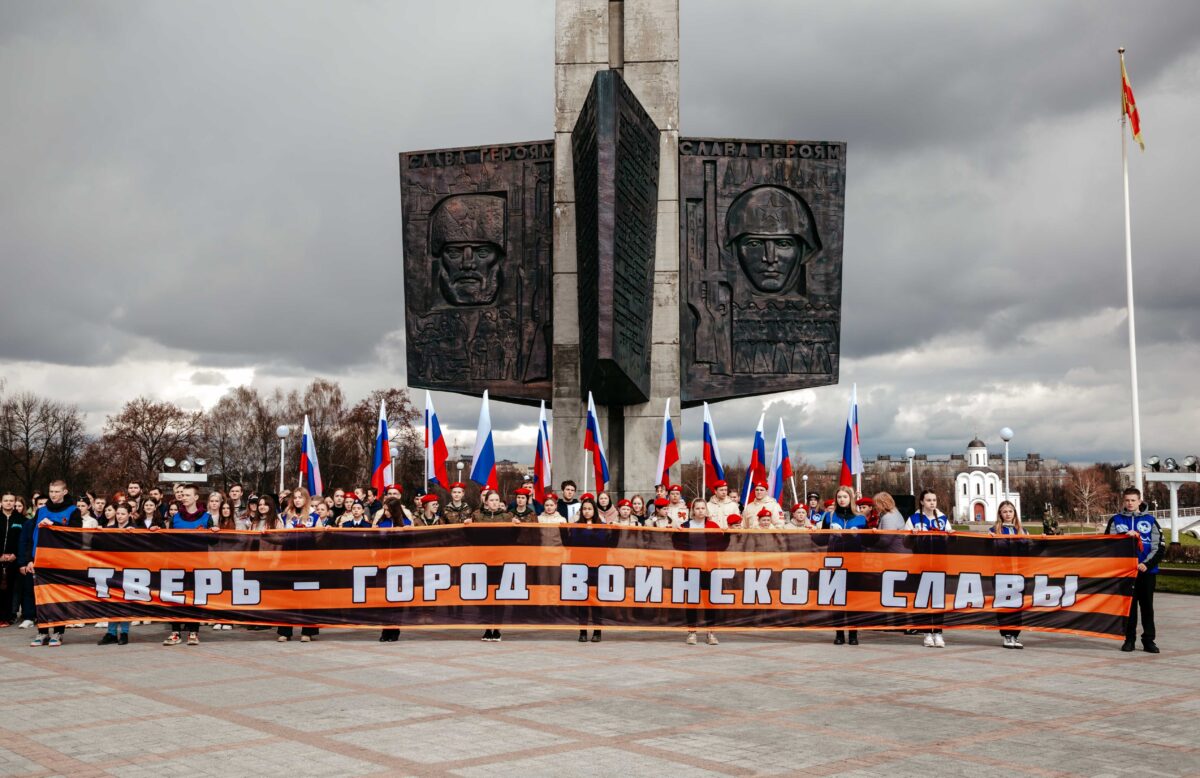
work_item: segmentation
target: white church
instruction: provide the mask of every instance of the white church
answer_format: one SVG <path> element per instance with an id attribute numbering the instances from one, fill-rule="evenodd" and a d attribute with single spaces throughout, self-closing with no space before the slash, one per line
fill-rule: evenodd
<path id="1" fill-rule="evenodd" d="M 1018 515 L 1021 515 L 1020 495 L 1016 492 L 1004 493 L 1003 475 L 994 471 L 988 464 L 988 451 L 985 443 L 977 437 L 968 443 L 966 454 L 967 469 L 957 474 L 955 480 L 954 521 L 959 522 L 988 523 L 995 522 L 999 505 L 1006 499 L 1012 502 L 1016 507 Z"/>

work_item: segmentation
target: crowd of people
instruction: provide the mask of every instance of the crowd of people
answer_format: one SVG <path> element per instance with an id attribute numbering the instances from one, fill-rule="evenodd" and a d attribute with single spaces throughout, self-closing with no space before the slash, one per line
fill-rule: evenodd
<path id="1" fill-rule="evenodd" d="M 786 509 L 771 495 L 766 482 L 754 483 L 751 498 L 743 505 L 724 481 L 713 482 L 710 497 L 684 500 L 682 486 L 660 483 L 653 498 L 636 495 L 614 501 L 607 492 L 577 494 L 575 481 L 563 480 L 558 493 L 548 493 L 538 501 L 529 485 L 516 488 L 508 501 L 496 490 L 482 490 L 478 507 L 468 503 L 465 483 L 450 484 L 446 503 L 434 492 L 419 494 L 407 505 L 399 487 L 336 489 L 328 496 L 312 495 L 303 487 L 272 494 L 247 494 L 241 483 L 207 493 L 203 500 L 195 484 L 175 484 L 169 496 L 156 486 L 147 490 L 136 480 L 111 497 L 88 493 L 72 498 L 65 482 L 58 480 L 28 501 L 8 491 L 0 499 L 0 628 L 18 621 L 21 628 L 38 627 L 32 646 L 61 646 L 65 628 L 38 626 L 33 582 L 38 527 L 52 524 L 95 529 L 250 531 L 329 528 L 378 529 L 478 523 L 603 524 L 696 530 L 878 530 L 942 533 L 955 531 L 932 490 L 921 491 L 915 512 L 905 517 L 887 491 L 860 498 L 850 486 L 838 486 L 833 497 L 823 502 L 816 491 Z M 1156 518 L 1144 512 L 1139 490 L 1126 489 L 1121 510 L 1109 522 L 1106 533 L 1135 535 L 1141 540 L 1137 576 L 1123 651 L 1134 651 L 1139 612 L 1143 626 L 1143 650 L 1156 654 L 1153 597 L 1158 563 L 1166 549 Z M 1027 534 L 1013 502 L 1004 501 L 989 532 L 1000 537 Z M 1020 610 L 999 615 L 998 626 L 1005 648 L 1020 649 Z M 199 644 L 199 623 L 173 623 L 163 645 Z M 131 622 L 110 622 L 99 644 L 127 644 Z M 946 646 L 941 627 L 919 631 L 927 648 Z M 834 644 L 858 645 L 857 630 L 836 630 Z M 579 641 L 599 642 L 601 631 L 580 629 Z M 292 627 L 279 627 L 277 639 L 284 643 L 295 636 Z M 309 642 L 319 633 L 314 627 L 302 627 L 300 641 Z M 381 642 L 397 641 L 399 629 L 383 629 Z M 500 629 L 486 629 L 482 640 L 500 641 Z M 698 643 L 697 630 L 689 629 L 687 644 Z M 716 635 L 709 629 L 706 642 L 717 645 Z"/>

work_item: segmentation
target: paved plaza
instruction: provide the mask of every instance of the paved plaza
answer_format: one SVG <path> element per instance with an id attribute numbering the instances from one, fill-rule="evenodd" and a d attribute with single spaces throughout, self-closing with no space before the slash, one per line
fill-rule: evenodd
<path id="1" fill-rule="evenodd" d="M 868 631 L 859 647 L 834 647 L 825 633 L 722 633 L 720 646 L 685 646 L 682 634 L 609 631 L 600 644 L 578 644 L 574 632 L 506 630 L 504 643 L 481 643 L 475 631 L 405 632 L 399 643 L 379 643 L 375 632 L 328 633 L 312 644 L 276 644 L 273 632 L 204 630 L 200 647 L 162 647 L 163 626 L 135 626 L 131 645 L 98 647 L 98 628 L 68 629 L 63 648 L 29 648 L 30 630 L 0 631 L 0 774 L 32 776 L 291 775 L 723 775 L 786 774 L 866 776 L 922 775 L 1003 776 L 1200 775 L 1200 600 L 1182 595 L 1158 595 L 1161 656 L 1121 653 L 1111 641 L 1026 632 L 1025 651 L 1003 650 L 994 632 L 953 632 L 944 650 L 922 648 L 919 638 Z"/>

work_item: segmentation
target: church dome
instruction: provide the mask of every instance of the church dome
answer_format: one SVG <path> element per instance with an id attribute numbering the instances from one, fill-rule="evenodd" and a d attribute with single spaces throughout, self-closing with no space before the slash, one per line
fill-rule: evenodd
<path id="1" fill-rule="evenodd" d="M 986 444 L 982 440 L 976 437 L 968 443 L 968 448 L 986 448 Z"/>

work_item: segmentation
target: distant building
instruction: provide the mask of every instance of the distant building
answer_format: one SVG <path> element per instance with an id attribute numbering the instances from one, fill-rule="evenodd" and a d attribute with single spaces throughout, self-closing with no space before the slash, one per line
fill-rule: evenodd
<path id="1" fill-rule="evenodd" d="M 1002 477 L 989 466 L 989 458 L 986 444 L 978 437 L 968 443 L 966 458 L 967 467 L 955 475 L 954 502 L 954 521 L 985 522 L 990 523 L 996 521 L 999 504 L 1006 500 L 1013 502 L 1020 516 L 1020 495 L 1016 492 L 1005 493 Z"/>

